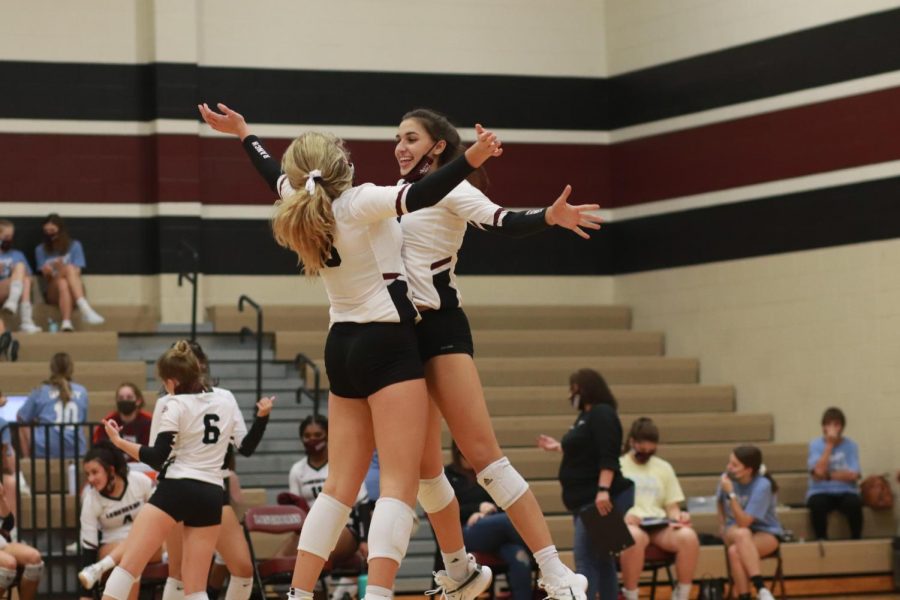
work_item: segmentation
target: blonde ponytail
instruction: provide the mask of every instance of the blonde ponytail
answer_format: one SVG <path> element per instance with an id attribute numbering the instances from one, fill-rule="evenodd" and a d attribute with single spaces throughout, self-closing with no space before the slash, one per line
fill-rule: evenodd
<path id="1" fill-rule="evenodd" d="M 73 364 L 70 355 L 64 352 L 60 352 L 53 355 L 50 362 L 50 376 L 47 381 L 48 384 L 57 388 L 63 403 L 67 403 L 72 397 L 72 389 L 70 383 L 73 372 Z"/>
<path id="2" fill-rule="evenodd" d="M 352 173 L 347 152 L 340 138 L 317 132 L 307 132 L 293 141 L 282 158 L 282 169 L 295 192 L 288 197 L 277 201 L 272 219 L 273 236 L 278 244 L 294 251 L 303 265 L 306 274 L 310 276 L 318 274 L 324 267 L 331 253 L 335 230 L 335 221 L 331 202 L 352 186 Z M 320 174 L 308 185 L 310 173 L 317 170 Z"/>

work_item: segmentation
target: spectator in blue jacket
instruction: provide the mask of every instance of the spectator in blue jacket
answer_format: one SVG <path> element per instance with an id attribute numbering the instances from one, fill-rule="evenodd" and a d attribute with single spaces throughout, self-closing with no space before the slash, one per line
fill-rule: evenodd
<path id="1" fill-rule="evenodd" d="M 40 328 L 33 322 L 31 296 L 32 270 L 25 257 L 20 251 L 13 248 L 14 235 L 15 231 L 13 223 L 5 219 L 0 219 L 0 301 L 3 301 L 2 308 L 3 312 L 14 315 L 21 310 L 19 329 L 26 333 L 40 332 Z M 0 320 L 0 333 L 4 332 L 4 325 Z"/>
<path id="2" fill-rule="evenodd" d="M 862 533 L 863 521 L 862 504 L 857 482 L 861 473 L 857 443 L 843 435 L 846 424 L 845 414 L 838 408 L 832 406 L 824 412 L 821 421 L 823 435 L 812 440 L 809 445 L 808 468 L 810 475 L 806 499 L 816 539 L 827 539 L 827 521 L 829 513 L 836 510 L 844 514 L 847 519 L 853 539 L 859 539 Z"/>

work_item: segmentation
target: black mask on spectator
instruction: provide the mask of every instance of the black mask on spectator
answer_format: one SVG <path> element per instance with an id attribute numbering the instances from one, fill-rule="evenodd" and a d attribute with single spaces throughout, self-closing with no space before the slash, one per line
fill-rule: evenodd
<path id="1" fill-rule="evenodd" d="M 320 452 L 325 448 L 327 443 L 325 439 L 315 441 L 304 441 L 303 444 L 305 450 L 308 455 L 316 454 Z"/>
<path id="2" fill-rule="evenodd" d="M 431 167 L 435 160 L 430 154 L 438 142 L 435 143 L 416 164 L 403 178 L 407 183 L 413 183 L 420 180 L 431 171 Z"/>
<path id="3" fill-rule="evenodd" d="M 134 413 L 137 408 L 136 400 L 117 399 L 116 403 L 118 412 L 125 416 L 129 416 Z"/>
<path id="4" fill-rule="evenodd" d="M 13 241 L 10 237 L 10 239 L 5 239 L 1 241 L 0 242 L 0 251 L 4 252 L 8 252 L 12 247 L 13 243 Z"/>
<path id="5" fill-rule="evenodd" d="M 55 233 L 53 234 L 44 233 L 43 236 L 44 242 L 48 244 L 52 243 L 56 238 L 58 234 Z"/>
<path id="6" fill-rule="evenodd" d="M 633 455 L 636 462 L 640 464 L 646 464 L 655 453 L 656 452 L 642 452 L 635 450 Z"/>

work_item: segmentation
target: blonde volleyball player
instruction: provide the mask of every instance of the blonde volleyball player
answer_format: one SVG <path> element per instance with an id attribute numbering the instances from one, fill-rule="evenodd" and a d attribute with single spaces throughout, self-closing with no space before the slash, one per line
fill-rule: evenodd
<path id="1" fill-rule="evenodd" d="M 401 253 L 402 235 L 397 217 L 437 203 L 469 174 L 503 149 L 495 135 L 478 127 L 477 142 L 435 176 L 416 184 L 386 187 L 352 185 L 353 170 L 342 142 L 331 136 L 307 132 L 294 140 L 281 159 L 284 175 L 244 123 L 239 136 L 251 158 L 282 198 L 277 204 L 272 226 L 276 241 L 298 253 L 308 275 L 320 274 L 330 299 L 331 325 L 325 348 L 326 369 L 330 384 L 329 407 L 331 445 L 342 450 L 330 457 L 330 473 L 301 533 L 290 598 L 311 598 L 314 585 L 345 524 L 369 466 L 373 447 L 378 447 L 381 470 L 381 497 L 376 504 L 369 532 L 369 573 L 366 597 L 370 600 L 391 598 L 395 575 L 407 548 L 412 528 L 424 432 L 421 425 L 427 417 L 428 399 L 413 326 L 418 314 L 409 294 Z M 201 105 L 200 112 L 210 125 L 225 117 Z"/>
<path id="2" fill-rule="evenodd" d="M 206 578 L 220 529 L 223 486 L 222 465 L 232 438 L 239 444 L 243 440 L 236 424 L 244 422 L 234 397 L 206 389 L 202 368 L 188 342 L 182 339 L 164 353 L 157 362 L 157 372 L 166 389 L 165 405 L 161 411 L 158 432 L 153 446 L 144 446 L 122 439 L 115 421 L 105 421 L 104 425 L 112 443 L 130 456 L 160 471 L 159 485 L 147 504 L 137 517 L 128 536 L 124 556 L 107 580 L 103 600 L 125 600 L 138 576 L 177 523 L 184 523 L 184 555 L 182 566 L 185 600 L 207 600 Z"/>

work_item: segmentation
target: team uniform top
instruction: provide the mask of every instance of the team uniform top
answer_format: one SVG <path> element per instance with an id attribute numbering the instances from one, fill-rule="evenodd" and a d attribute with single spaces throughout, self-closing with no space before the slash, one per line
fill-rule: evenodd
<path id="1" fill-rule="evenodd" d="M 401 253 L 403 234 L 396 218 L 407 213 L 406 196 L 409 185 L 385 187 L 365 184 L 347 189 L 331 203 L 336 224 L 331 257 L 320 274 L 330 301 L 330 324 L 341 322 L 397 322 L 413 319 L 417 316 L 406 281 L 406 275 Z M 283 200 L 295 193 L 286 176 L 282 175 L 277 182 L 279 195 Z"/>
<path id="2" fill-rule="evenodd" d="M 304 457 L 293 465 L 289 473 L 289 493 L 302 497 L 311 509 L 318 495 L 322 492 L 324 483 L 328 476 L 329 467 L 327 462 L 319 468 L 309 466 L 308 457 Z M 357 504 L 368 501 L 365 482 L 361 487 L 354 504 Z"/>
<path id="3" fill-rule="evenodd" d="M 58 258 L 62 258 L 63 264 L 71 264 L 82 269 L 86 267 L 86 262 L 85 257 L 81 243 L 77 240 L 72 240 L 69 249 L 64 253 L 48 252 L 43 244 L 38 245 L 35 250 L 37 269 L 40 270 L 46 262 Z"/>
<path id="4" fill-rule="evenodd" d="M 11 249 L 10 251 L 4 252 L 0 251 L 0 281 L 9 278 L 12 274 L 12 270 L 16 264 L 21 263 L 25 265 L 26 274 L 31 275 L 32 271 L 30 266 L 23 253 L 18 250 Z"/>
<path id="5" fill-rule="evenodd" d="M 129 471 L 122 495 L 118 498 L 109 496 L 90 486 L 83 492 L 80 521 L 81 525 L 81 545 L 89 550 L 97 550 L 103 544 L 125 540 L 140 509 L 149 499 L 153 491 L 153 482 L 144 473 Z"/>
<path id="6" fill-rule="evenodd" d="M 161 476 L 167 479 L 190 479 L 223 486 L 223 466 L 228 446 L 234 441 L 239 445 L 246 433 L 246 427 L 233 395 L 214 388 L 210 393 L 167 395 L 156 402 L 150 442 L 154 443 L 159 434 L 171 432 L 176 434 L 172 450 L 162 470 Z"/>
<path id="7" fill-rule="evenodd" d="M 86 389 L 80 384 L 70 382 L 71 397 L 67 403 L 61 399 L 59 390 L 56 386 L 44 384 L 32 391 L 18 412 L 17 417 L 18 421 L 24 423 L 38 423 L 62 425 L 82 423 L 86 421 L 88 397 Z M 75 456 L 76 428 L 78 432 L 79 449 L 82 453 L 88 449 L 82 430 L 71 425 L 63 428 L 64 449 L 59 448 L 59 434 L 56 428 L 35 427 L 34 438 L 36 456 L 59 457 L 64 450 L 66 456 Z"/>
<path id="8" fill-rule="evenodd" d="M 478 228 L 514 236 L 528 235 L 547 228 L 543 209 L 523 212 L 508 210 L 496 204 L 477 188 L 467 181 L 463 181 L 437 204 L 404 216 L 401 220 L 403 239 L 403 257 L 415 306 L 436 310 L 460 307 L 461 297 L 456 282 L 455 270 L 459 252 L 468 225 Z"/>

